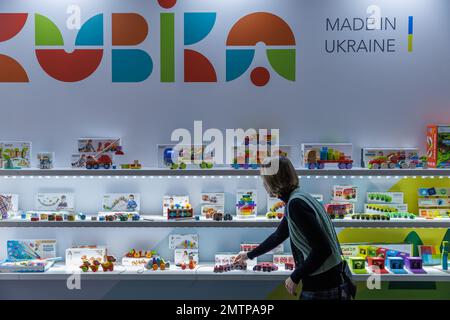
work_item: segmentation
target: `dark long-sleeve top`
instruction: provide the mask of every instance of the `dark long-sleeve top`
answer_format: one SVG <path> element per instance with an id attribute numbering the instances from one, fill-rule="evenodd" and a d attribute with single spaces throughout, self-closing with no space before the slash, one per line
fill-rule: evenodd
<path id="1" fill-rule="evenodd" d="M 306 238 L 311 251 L 308 257 L 304 257 L 291 241 L 291 247 L 296 265 L 296 267 L 291 276 L 292 281 L 298 284 L 302 279 L 303 285 L 303 290 L 321 290 L 338 287 L 341 282 L 341 275 L 339 266 L 318 275 L 311 276 L 326 260 L 332 252 L 324 230 L 319 224 L 314 211 L 307 203 L 300 199 L 292 199 L 289 204 L 289 210 L 290 218 L 296 225 Z M 275 232 L 271 235 L 255 249 L 248 253 L 248 258 L 252 259 L 270 251 L 282 243 L 289 238 L 289 230 L 287 218 L 284 216 Z M 282 197 L 283 201 L 287 202 L 290 197 Z"/>

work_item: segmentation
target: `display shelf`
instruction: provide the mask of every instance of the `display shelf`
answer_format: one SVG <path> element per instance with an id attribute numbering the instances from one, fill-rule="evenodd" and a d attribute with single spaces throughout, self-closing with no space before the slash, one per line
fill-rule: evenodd
<path id="1" fill-rule="evenodd" d="M 127 170 L 123 169 L 109 170 L 100 169 L 96 170 L 58 168 L 49 170 L 33 169 L 11 170 L 0 170 L 0 176 L 16 177 L 21 176 L 43 177 L 66 176 L 68 177 L 79 176 L 85 177 L 106 176 L 165 176 L 259 176 L 260 172 L 258 169 L 240 169 L 240 170 L 224 167 L 209 169 L 198 169 L 172 170 L 164 168 L 145 168 L 138 170 Z M 374 170 L 363 168 L 354 168 L 350 170 L 330 169 L 316 169 L 312 170 L 306 169 L 296 169 L 298 175 L 307 177 L 322 176 L 356 176 L 369 176 L 373 177 L 382 176 L 399 177 L 446 176 L 450 176 L 450 169 L 386 169 Z"/>
<path id="2" fill-rule="evenodd" d="M 236 218 L 232 221 L 217 221 L 202 219 L 198 221 L 192 220 L 187 220 L 169 221 L 160 215 L 144 216 L 144 220 L 124 222 L 116 221 L 111 222 L 105 221 L 63 221 L 59 222 L 53 221 L 39 221 L 37 222 L 25 221 L 18 219 L 0 220 L 0 228 L 41 228 L 77 228 L 81 227 L 92 228 L 198 228 L 274 228 L 278 226 L 280 220 L 270 220 L 264 217 L 258 217 L 254 219 L 238 219 Z M 336 228 L 450 228 L 450 218 L 435 219 L 431 220 L 421 218 L 417 218 L 412 220 L 398 219 L 392 219 L 389 221 L 375 221 L 353 220 L 349 218 L 339 220 L 333 220 L 333 223 Z"/>
<path id="3" fill-rule="evenodd" d="M 174 280 L 178 281 L 183 280 L 187 281 L 206 280 L 250 281 L 284 281 L 291 273 L 291 271 L 281 270 L 269 273 L 265 272 L 255 272 L 251 270 L 243 271 L 235 271 L 224 273 L 214 273 L 212 263 L 199 265 L 195 270 L 181 270 L 173 268 L 163 271 L 156 271 L 146 270 L 141 267 L 126 267 L 118 265 L 113 272 L 104 272 L 100 271 L 96 273 L 91 272 L 83 273 L 75 272 L 81 275 L 81 280 L 105 280 L 114 281 L 135 280 L 140 281 L 147 280 Z M 386 282 L 450 282 L 450 273 L 440 270 L 439 267 L 423 267 L 427 274 L 413 274 L 409 273 L 400 275 L 392 273 L 381 275 L 381 281 Z M 73 273 L 65 268 L 64 264 L 59 263 L 44 273 L 0 273 L 0 280 L 62 280 L 66 281 Z M 366 281 L 373 274 L 353 275 L 353 280 L 357 282 Z"/>
<path id="4" fill-rule="evenodd" d="M 197 221 L 195 220 L 182 220 L 170 221 L 161 215 L 144 215 L 142 220 L 138 221 L 120 222 L 122 221 L 91 221 L 87 220 L 83 221 L 63 221 L 59 222 L 55 221 L 36 221 L 38 222 L 25 221 L 15 218 L 7 220 L 0 220 L 0 227 L 13 228 L 41 227 L 50 228 L 77 228 L 81 227 L 96 228 L 180 228 L 178 227 L 187 228 L 201 227 L 218 228 L 271 228 L 275 227 L 279 224 L 279 220 L 269 220 L 264 217 L 252 219 L 238 219 L 236 218 L 232 221 L 217 221 L 202 219 Z"/>

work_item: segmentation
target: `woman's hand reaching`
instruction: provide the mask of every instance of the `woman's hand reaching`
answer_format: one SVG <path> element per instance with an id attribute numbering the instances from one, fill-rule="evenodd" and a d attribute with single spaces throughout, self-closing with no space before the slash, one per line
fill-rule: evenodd
<path id="1" fill-rule="evenodd" d="M 290 294 L 294 296 L 298 295 L 297 294 L 297 290 L 298 284 L 292 281 L 291 277 L 290 277 L 286 279 L 285 284 L 286 289 L 288 292 Z"/>
<path id="2" fill-rule="evenodd" d="M 247 262 L 248 258 L 247 252 L 241 252 L 234 258 L 233 263 L 235 265 L 246 265 L 246 260 Z"/>

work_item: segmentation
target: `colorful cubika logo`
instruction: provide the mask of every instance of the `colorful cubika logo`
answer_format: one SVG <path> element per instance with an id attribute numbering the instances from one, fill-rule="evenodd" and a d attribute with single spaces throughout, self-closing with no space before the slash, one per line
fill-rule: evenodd
<path id="1" fill-rule="evenodd" d="M 226 81 L 232 81 L 240 77 L 248 70 L 252 63 L 255 55 L 255 46 L 260 42 L 264 43 L 267 47 L 266 54 L 272 68 L 282 77 L 291 81 L 295 81 L 296 77 L 296 51 L 295 47 L 296 43 L 295 37 L 291 29 L 287 23 L 279 17 L 273 14 L 264 12 L 256 12 L 248 15 L 242 18 L 234 25 L 229 33 L 227 41 L 226 62 Z M 255 86 L 265 86 L 270 80 L 270 73 L 265 67 L 257 67 L 251 71 L 251 80 Z"/>
<path id="2" fill-rule="evenodd" d="M 24 13 L 0 13 L 0 42 L 4 42 L 9 40 L 15 37 L 24 27 L 28 17 L 28 14 Z M 18 61 L 11 57 L 6 55 L 0 54 L 0 82 L 29 82 L 28 76 L 26 72 L 22 66 Z"/>
<path id="3" fill-rule="evenodd" d="M 280 76 L 291 81 L 296 81 L 296 43 L 294 35 L 288 24 L 278 16 L 265 12 L 257 12 L 245 16 L 237 21 L 230 30 L 226 42 L 226 81 L 230 82 L 243 76 L 252 65 L 258 43 L 265 43 L 268 62 L 274 71 Z M 35 52 L 39 65 L 50 77 L 63 82 L 79 82 L 93 75 L 100 65 L 104 55 L 104 15 L 100 13 L 87 19 L 77 32 L 74 45 L 75 49 L 71 52 L 66 52 L 64 38 L 58 26 L 49 18 L 37 12 L 34 16 L 35 42 Z M 111 13 L 111 40 L 112 82 L 141 82 L 150 77 L 154 68 L 153 60 L 147 52 L 139 48 L 148 37 L 149 29 L 146 19 L 138 13 Z M 183 14 L 184 24 L 183 54 L 184 68 L 184 83 L 218 83 L 218 77 L 214 65 L 198 48 L 210 44 L 205 40 L 216 25 L 217 12 L 187 12 Z M 160 81 L 164 83 L 172 83 L 176 81 L 175 63 L 176 59 L 176 51 L 175 26 L 176 14 L 170 11 L 176 4 L 178 0 L 158 0 L 159 6 L 165 10 L 160 13 Z M 22 30 L 30 15 L 26 13 L 0 13 L 0 43 L 13 38 Z M 30 82 L 27 73 L 18 61 L 11 57 L 0 54 L 0 82 Z M 267 68 L 260 66 L 251 70 L 250 79 L 255 86 L 264 86 L 269 82 L 271 75 Z"/>
<path id="4" fill-rule="evenodd" d="M 76 49 L 69 54 L 63 49 L 64 41 L 59 29 L 51 20 L 44 16 L 35 14 L 35 35 L 36 55 L 39 63 L 44 71 L 51 77 L 64 82 L 77 82 L 87 78 L 96 71 L 102 61 L 104 40 L 103 27 L 103 14 L 99 14 L 91 18 L 84 23 L 78 32 L 75 42 Z M 149 77 L 153 69 L 153 62 L 150 56 L 143 50 L 128 48 L 140 44 L 147 38 L 148 30 L 148 25 L 146 21 L 141 15 L 134 13 L 112 13 L 112 82 L 138 82 L 143 81 Z"/>

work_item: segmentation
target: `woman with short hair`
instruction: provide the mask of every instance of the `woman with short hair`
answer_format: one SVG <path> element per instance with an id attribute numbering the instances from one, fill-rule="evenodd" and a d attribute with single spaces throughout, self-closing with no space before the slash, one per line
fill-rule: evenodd
<path id="1" fill-rule="evenodd" d="M 308 300 L 348 300 L 355 297 L 356 289 L 351 280 L 351 273 L 345 261 L 343 260 L 339 242 L 332 222 L 322 205 L 314 198 L 300 189 L 298 176 L 290 160 L 284 157 L 266 159 L 261 168 L 261 174 L 265 189 L 271 196 L 275 196 L 286 203 L 285 214 L 276 231 L 256 248 L 248 253 L 242 252 L 237 256 L 234 262 L 242 265 L 247 259 L 251 260 L 272 250 L 289 238 L 296 267 L 289 278 L 285 282 L 286 290 L 293 295 L 297 295 L 298 284 L 302 281 L 302 292 L 299 299 Z"/>

